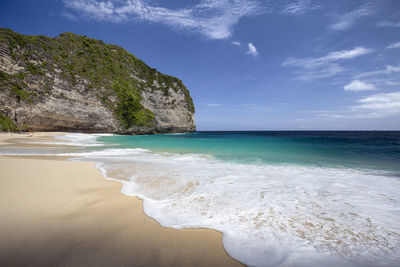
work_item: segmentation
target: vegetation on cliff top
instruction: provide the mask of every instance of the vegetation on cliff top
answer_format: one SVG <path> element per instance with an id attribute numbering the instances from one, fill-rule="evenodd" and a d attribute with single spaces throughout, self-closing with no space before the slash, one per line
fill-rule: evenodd
<path id="1" fill-rule="evenodd" d="M 151 126 L 155 124 L 154 114 L 140 104 L 141 98 L 140 91 L 144 88 L 151 88 L 151 90 L 162 90 L 164 95 L 168 95 L 170 89 L 177 91 L 182 89 L 187 107 L 190 112 L 194 112 L 194 106 L 188 90 L 179 79 L 159 72 L 117 45 L 106 44 L 102 41 L 71 33 L 64 33 L 54 38 L 43 36 L 28 36 L 19 34 L 7 29 L 0 29 L 0 43 L 5 43 L 8 47 L 11 57 L 19 62 L 24 62 L 25 68 L 12 76 L 0 71 L 0 88 L 10 88 L 18 100 L 32 102 L 42 95 L 51 94 L 53 80 L 47 77 L 46 73 L 60 73 L 64 79 L 69 81 L 72 87 L 82 84 L 86 93 L 94 94 L 108 107 L 112 110 L 125 128 L 129 128 L 133 126 Z M 25 82 L 27 78 L 44 80 L 44 86 L 36 91 L 29 91 Z"/>

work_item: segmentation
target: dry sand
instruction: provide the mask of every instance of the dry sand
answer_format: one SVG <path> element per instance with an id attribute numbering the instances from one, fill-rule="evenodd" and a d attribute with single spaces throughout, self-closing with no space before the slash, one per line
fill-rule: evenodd
<path id="1" fill-rule="evenodd" d="M 141 199 L 120 194 L 120 183 L 106 180 L 94 166 L 94 163 L 64 161 L 40 158 L 12 157 L 0 156 L 0 266 L 176 266 L 240 266 L 238 262 L 229 257 L 222 246 L 221 233 L 206 229 L 191 229 L 179 230 L 164 228 L 143 213 Z M 0 134 L 0 145 L 27 138 L 48 138 L 48 134 L 36 134 L 32 137 L 25 135 Z"/>

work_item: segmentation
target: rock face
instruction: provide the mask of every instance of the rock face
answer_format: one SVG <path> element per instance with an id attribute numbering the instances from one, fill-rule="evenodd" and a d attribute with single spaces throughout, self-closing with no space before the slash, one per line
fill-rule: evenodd
<path id="1" fill-rule="evenodd" d="M 0 29 L 0 114 L 7 117 L 20 129 L 39 131 L 61 131 L 104 132 L 126 134 L 140 134 L 170 132 L 186 132 L 195 130 L 193 102 L 187 89 L 179 79 L 159 73 L 120 47 L 106 44 L 101 41 L 70 33 L 65 33 L 55 38 L 40 36 L 25 36 L 6 29 Z"/>

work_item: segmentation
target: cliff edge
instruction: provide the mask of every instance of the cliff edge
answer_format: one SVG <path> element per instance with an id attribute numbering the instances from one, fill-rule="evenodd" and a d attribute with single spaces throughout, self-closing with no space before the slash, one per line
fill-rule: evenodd
<path id="1" fill-rule="evenodd" d="M 140 134 L 174 132 L 187 132 L 195 130 L 194 113 L 194 106 L 188 90 L 178 78 L 163 74 L 148 66 L 144 62 L 117 45 L 106 44 L 102 41 L 71 33 L 64 33 L 57 37 L 35 36 L 22 35 L 11 30 L 0 28 L 0 130 L 6 131 L 16 129 L 39 131 L 62 131 L 103 132 L 125 134 Z"/>

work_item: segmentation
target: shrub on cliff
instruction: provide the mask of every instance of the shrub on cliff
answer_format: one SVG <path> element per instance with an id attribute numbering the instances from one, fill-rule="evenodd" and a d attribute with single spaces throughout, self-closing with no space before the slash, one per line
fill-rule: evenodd
<path id="1" fill-rule="evenodd" d="M 19 131 L 19 130 L 13 122 L 6 116 L 0 113 L 0 131 L 9 132 L 14 132 Z"/>

